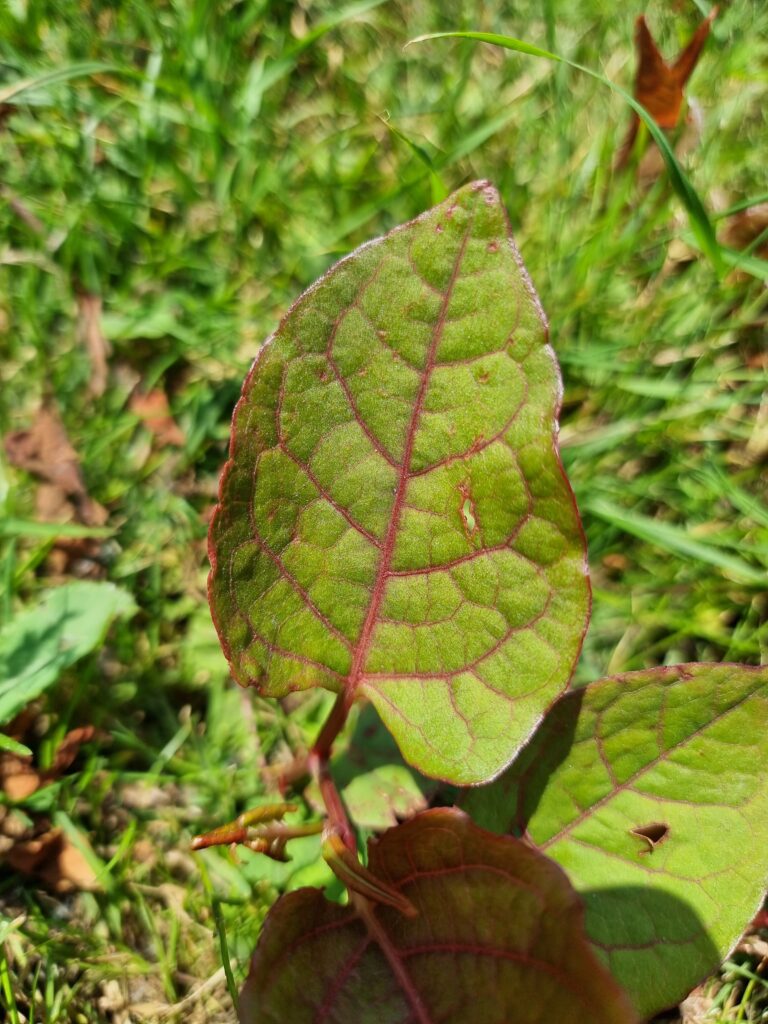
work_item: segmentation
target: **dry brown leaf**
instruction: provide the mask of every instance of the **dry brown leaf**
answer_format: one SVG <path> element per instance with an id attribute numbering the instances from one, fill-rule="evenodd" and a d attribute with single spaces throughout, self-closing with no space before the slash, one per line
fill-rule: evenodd
<path id="1" fill-rule="evenodd" d="M 77 455 L 68 438 L 57 412 L 51 404 L 41 406 L 31 428 L 7 435 L 5 443 L 6 452 L 12 464 L 33 474 L 56 487 L 66 496 L 81 499 L 86 493 Z"/>
<path id="2" fill-rule="evenodd" d="M 740 250 L 744 249 L 756 242 L 768 229 L 768 203 L 762 203 L 741 211 L 729 218 L 723 236 L 723 242 L 727 245 Z M 768 256 L 768 236 L 755 249 L 756 254 L 763 257 Z"/>
<path id="3" fill-rule="evenodd" d="M 685 87 L 698 61 L 713 20 L 717 13 L 717 8 L 713 8 L 707 18 L 701 23 L 688 44 L 673 64 L 668 64 L 662 56 L 649 30 L 644 15 L 638 18 L 636 24 L 636 46 L 639 58 L 635 89 L 635 97 L 653 117 L 661 128 L 671 129 L 677 126 L 682 108 Z"/>
<path id="4" fill-rule="evenodd" d="M 51 402 L 46 402 L 40 408 L 32 424 L 28 429 L 14 432 L 5 437 L 5 448 L 8 459 L 11 464 L 32 474 L 40 481 L 36 496 L 36 514 L 39 521 L 54 523 L 68 522 L 97 527 L 104 525 L 108 517 L 107 510 L 90 497 L 86 489 L 77 454 L 68 437 L 57 411 Z M 86 559 L 86 575 L 100 571 L 94 562 L 100 552 L 100 542 L 90 538 L 59 538 L 50 560 L 55 570 L 64 573 L 77 560 Z"/>
<path id="5" fill-rule="evenodd" d="M 22 757 L 4 751 L 0 756 L 0 788 L 7 798 L 12 801 L 24 800 L 38 790 L 42 784 L 41 775 L 32 767 L 32 757 Z"/>
<path id="6" fill-rule="evenodd" d="M 20 756 L 6 751 L 0 752 L 0 789 L 12 801 L 22 800 L 36 792 L 40 787 L 61 777 L 72 764 L 82 745 L 95 737 L 107 739 L 108 735 L 99 731 L 93 726 L 84 726 L 69 731 L 59 745 L 55 753 L 51 766 L 45 770 L 38 770 L 33 765 L 31 756 Z M 17 724 L 21 716 L 11 724 L 8 732 L 17 740 L 29 739 L 26 731 L 35 723 L 28 721 L 23 729 L 19 729 Z"/>
<path id="7" fill-rule="evenodd" d="M 4 814 L 0 818 L 0 849 L 4 862 L 20 873 L 39 878 L 52 890 L 58 892 L 97 888 L 96 877 L 86 858 L 59 829 L 50 827 L 49 820 L 37 816 L 30 826 L 29 820 L 3 807 Z M 21 757 L 6 751 L 0 753 L 0 789 L 10 801 L 24 800 L 44 785 L 60 777 L 72 763 L 82 744 L 100 734 L 92 725 L 70 730 L 59 745 L 50 768 L 44 771 L 34 768 L 31 757 Z M 8 728 L 17 740 L 28 739 L 36 721 L 31 716 L 22 714 Z"/>
<path id="8" fill-rule="evenodd" d="M 165 392 L 159 389 L 155 389 L 147 393 L 136 391 L 131 397 L 129 408 L 142 421 L 144 425 L 154 436 L 160 446 L 183 446 L 186 439 L 184 433 L 171 416 L 169 404 Z"/>
<path id="9" fill-rule="evenodd" d="M 75 759 L 82 745 L 95 738 L 106 740 L 108 735 L 89 725 L 70 730 L 62 740 L 56 750 L 51 767 L 45 774 L 48 780 L 60 777 L 71 765 Z"/>
<path id="10" fill-rule="evenodd" d="M 714 7 L 705 20 L 701 23 L 686 47 L 672 64 L 665 62 L 642 14 L 636 21 L 635 45 L 638 59 L 634 95 L 661 128 L 670 131 L 679 123 L 687 83 L 698 61 L 718 9 Z M 630 128 L 619 153 L 618 166 L 624 166 L 634 145 L 640 123 L 638 116 L 633 113 Z"/>
<path id="11" fill-rule="evenodd" d="M 99 888 L 96 876 L 88 861 L 59 828 L 50 828 L 32 837 L 17 840 L 5 856 L 5 863 L 21 874 L 38 878 L 56 893 L 63 893 L 79 890 L 93 891 Z"/>
<path id="12" fill-rule="evenodd" d="M 47 863 L 45 869 L 41 872 L 41 876 L 56 892 L 67 892 L 75 890 L 93 891 L 99 888 L 96 875 L 89 863 L 77 847 L 67 837 L 62 836 L 55 854 Z"/>
<path id="13" fill-rule="evenodd" d="M 91 365 L 91 375 L 88 386 L 89 393 L 95 397 L 102 396 L 107 386 L 108 370 L 108 357 L 111 351 L 109 343 L 103 333 L 101 323 L 102 301 L 100 296 L 81 291 L 77 296 L 79 316 L 79 332 L 89 357 Z"/>
<path id="14" fill-rule="evenodd" d="M 85 726 L 70 731 L 64 738 L 57 749 L 51 767 L 43 771 L 34 768 L 31 756 L 21 756 L 5 751 L 0 754 L 0 790 L 12 801 L 23 800 L 35 793 L 42 786 L 58 779 L 73 762 L 81 746 L 98 735 L 105 739 L 107 734 L 101 734 L 92 726 Z M 25 737 L 21 734 L 16 737 L 21 740 Z"/>
<path id="15" fill-rule="evenodd" d="M 88 495 L 83 479 L 78 456 L 69 439 L 56 409 L 50 402 L 41 406 L 33 423 L 29 429 L 10 433 L 5 440 L 6 453 L 11 464 L 36 476 L 55 490 L 45 492 L 44 504 L 50 516 L 53 512 L 64 513 L 68 507 L 73 509 L 77 520 L 85 525 L 100 526 L 105 523 L 108 515 L 105 509 Z"/>
<path id="16" fill-rule="evenodd" d="M 706 987 L 701 987 L 694 990 L 684 1001 L 680 1006 L 681 1018 L 681 1024 L 704 1024 L 709 1018 L 711 1021 L 711 1012 L 714 1002 L 714 996 L 708 993 Z"/>

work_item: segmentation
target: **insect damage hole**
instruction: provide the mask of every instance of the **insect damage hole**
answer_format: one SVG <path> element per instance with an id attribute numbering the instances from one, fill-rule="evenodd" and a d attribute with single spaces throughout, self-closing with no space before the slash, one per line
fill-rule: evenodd
<path id="1" fill-rule="evenodd" d="M 461 500 L 459 511 L 463 529 L 468 542 L 472 544 L 472 539 L 478 530 L 479 526 L 475 506 L 467 483 L 460 483 L 459 490 Z"/>
<path id="2" fill-rule="evenodd" d="M 641 849 L 638 854 L 642 855 L 652 853 L 658 845 L 668 837 L 669 833 L 669 826 L 664 823 L 653 822 L 647 825 L 631 828 L 629 833 L 641 839 L 647 844 L 647 848 Z"/>

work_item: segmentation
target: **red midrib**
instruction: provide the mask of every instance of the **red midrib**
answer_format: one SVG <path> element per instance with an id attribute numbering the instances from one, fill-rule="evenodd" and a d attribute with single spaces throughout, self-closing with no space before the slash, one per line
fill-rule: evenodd
<path id="1" fill-rule="evenodd" d="M 419 424 L 430 376 L 435 364 L 437 351 L 444 327 L 454 286 L 457 279 L 472 226 L 471 218 L 456 257 L 452 273 L 446 289 L 428 353 L 421 383 L 408 429 L 394 501 L 368 609 L 354 654 L 350 672 L 345 689 L 346 706 L 351 705 L 367 659 L 372 634 L 378 615 L 388 578 L 407 486 L 410 476 L 410 468 L 415 437 Z"/>

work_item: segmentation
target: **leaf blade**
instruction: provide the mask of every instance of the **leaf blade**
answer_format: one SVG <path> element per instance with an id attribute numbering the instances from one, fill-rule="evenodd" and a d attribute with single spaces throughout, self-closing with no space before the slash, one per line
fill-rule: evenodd
<path id="1" fill-rule="evenodd" d="M 331 1019 L 341 1024 L 389 1024 L 396 1021 L 452 1024 L 476 1020 L 496 1024 L 513 1019 L 520 1024 L 538 1022 L 545 1003 L 554 1019 L 580 1024 L 629 1024 L 636 1019 L 624 995 L 592 956 L 581 932 L 581 908 L 560 870 L 522 843 L 485 834 L 454 808 L 429 811 L 388 832 L 370 848 L 370 869 L 418 906 L 419 915 L 406 920 L 395 910 L 379 906 L 371 923 L 367 913 L 327 903 L 319 890 L 302 889 L 278 901 L 267 919 L 240 1002 L 241 1024 L 265 1024 L 288 1019 L 299 1023 Z M 299 985 L 303 1000 L 295 999 Z"/>
<path id="2" fill-rule="evenodd" d="M 100 642 L 113 619 L 122 616 L 130 617 L 137 608 L 129 593 L 110 583 L 75 581 L 49 590 L 40 605 L 20 611 L 0 632 L 0 724 L 7 722 L 31 701 L 56 682 L 61 672 L 94 649 Z"/>
<path id="3" fill-rule="evenodd" d="M 588 618 L 589 592 L 583 531 L 557 449 L 556 422 L 561 383 L 540 307 L 512 241 L 500 197 L 483 182 L 468 186 L 431 211 L 344 259 L 296 303 L 254 364 L 235 413 L 231 450 L 208 540 L 212 566 L 209 588 L 213 617 L 235 678 L 272 696 L 315 685 L 372 701 L 409 762 L 426 774 L 461 783 L 483 781 L 503 769 L 571 675 Z"/>
<path id="4" fill-rule="evenodd" d="M 586 930 L 616 978 L 623 984 L 644 1017 L 676 1003 L 724 959 L 762 899 L 768 875 L 768 669 L 737 665 L 694 664 L 642 671 L 600 680 L 561 699 L 532 743 L 499 782 L 469 794 L 465 807 L 485 828 L 522 830 L 564 869 L 587 904 Z M 688 910 L 666 906 L 670 894 Z M 643 832 L 652 837 L 651 848 L 643 841 Z"/>

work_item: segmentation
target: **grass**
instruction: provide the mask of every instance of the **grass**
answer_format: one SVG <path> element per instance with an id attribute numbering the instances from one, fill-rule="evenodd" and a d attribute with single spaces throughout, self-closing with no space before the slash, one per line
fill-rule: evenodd
<path id="1" fill-rule="evenodd" d="M 80 459 L 90 495 L 109 509 L 110 536 L 99 540 L 105 576 L 132 594 L 139 610 L 40 701 L 33 746 L 44 768 L 67 729 L 93 724 L 110 738 L 85 745 L 71 771 L 23 806 L 27 815 L 56 813 L 74 836 L 86 837 L 102 881 L 100 891 L 54 896 L 35 881 L 7 871 L 0 882 L 0 1003 L 9 1021 L 234 1020 L 222 955 L 239 985 L 268 906 L 283 888 L 326 881 L 314 839 L 299 842 L 289 867 L 214 851 L 190 857 L 189 838 L 265 797 L 260 767 L 314 736 L 325 702 L 317 695 L 294 709 L 253 699 L 230 685 L 205 605 L 206 522 L 226 448 L 231 410 L 250 361 L 292 299 L 338 256 L 416 213 L 471 177 L 494 179 L 508 206 L 518 242 L 546 309 L 565 378 L 563 455 L 583 512 L 594 576 L 596 606 L 577 679 L 676 660 L 762 660 L 768 646 L 765 383 L 765 286 L 753 273 L 717 273 L 698 252 L 680 202 L 663 174 L 645 187 L 611 169 L 629 117 L 622 99 L 567 66 L 457 40 L 436 40 L 402 50 L 407 39 L 434 31 L 472 30 L 513 35 L 582 63 L 631 89 L 633 8 L 610 10 L 596 0 L 441 5 L 418 2 L 309 3 L 36 3 L 0 6 L 0 238 L 0 432 L 27 427 L 44 396 L 53 396 Z M 747 2 L 724 5 L 690 89 L 704 111 L 701 138 L 681 163 L 710 214 L 765 196 L 768 8 Z M 0 620 L 34 604 L 52 583 L 50 533 L 36 521 L 34 479 L 0 461 L 3 548 L 0 558 Z M 727 966 L 719 982 L 721 1021 L 766 1019 L 766 988 L 751 964 Z M 111 346 L 109 387 L 96 399 L 88 394 L 91 366 L 78 324 L 78 294 L 102 297 L 101 327 Z M 164 389 L 186 442 L 175 448 L 157 443 L 128 405 L 135 385 Z M 709 5 L 648 3 L 647 14 L 667 53 L 675 53 Z"/>

